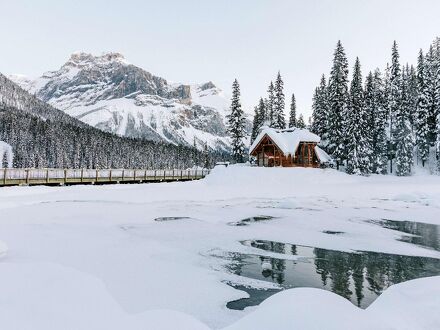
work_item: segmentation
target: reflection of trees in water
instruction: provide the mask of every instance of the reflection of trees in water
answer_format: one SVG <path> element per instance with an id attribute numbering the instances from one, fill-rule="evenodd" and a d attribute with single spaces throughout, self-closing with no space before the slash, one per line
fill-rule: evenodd
<path id="1" fill-rule="evenodd" d="M 352 253 L 349 257 L 349 263 L 352 268 L 352 276 L 354 284 L 356 297 L 357 306 L 359 307 L 361 306 L 361 302 L 364 297 L 363 291 L 364 285 L 364 255 L 360 254 Z"/>
<path id="2" fill-rule="evenodd" d="M 346 298 L 350 298 L 352 293 L 350 289 L 350 277 L 352 278 L 356 296 L 357 305 L 360 306 L 364 295 L 363 289 L 368 285 L 368 289 L 378 295 L 390 285 L 421 277 L 436 275 L 440 272 L 440 260 L 427 258 L 395 255 L 388 254 L 367 252 L 363 253 L 348 253 L 315 248 L 314 251 L 316 258 L 315 260 L 316 272 L 321 275 L 322 282 L 325 287 L 329 277 L 332 281 L 331 288 L 332 291 Z"/>
<path id="3" fill-rule="evenodd" d="M 229 266 L 230 270 L 235 274 L 240 276 L 242 273 L 242 268 L 244 264 L 244 259 L 246 256 L 242 254 L 238 253 L 233 253 L 232 256 L 231 260 L 232 260 L 231 264 Z"/>
<path id="4" fill-rule="evenodd" d="M 350 254 L 346 253 L 337 253 L 339 252 L 315 248 L 314 253 L 316 257 L 315 262 L 317 273 L 321 275 L 321 279 L 323 279 L 323 285 L 327 285 L 327 279 L 331 278 L 331 291 L 349 299 L 353 293 L 350 289 L 350 274 L 351 276 Z"/>
<path id="5" fill-rule="evenodd" d="M 271 266 L 271 270 L 265 269 L 262 270 L 262 275 L 267 278 L 270 277 L 274 281 L 279 284 L 283 284 L 285 281 L 285 275 L 284 273 L 286 268 L 285 264 L 285 260 L 281 259 L 273 258 L 260 257 L 261 265 L 265 262 L 269 262 Z M 267 241 L 252 241 L 250 245 L 257 248 L 264 250 L 282 254 L 285 253 L 285 248 L 286 244 L 277 242 Z"/>
<path id="6" fill-rule="evenodd" d="M 279 253 L 296 255 L 302 252 L 313 251 L 315 271 L 319 274 L 322 286 L 341 296 L 351 300 L 360 307 L 368 294 L 380 295 L 390 285 L 417 278 L 436 275 L 440 275 L 440 260 L 436 259 L 420 257 L 404 256 L 373 252 L 353 253 L 298 246 L 289 244 L 259 240 L 250 242 L 250 246 L 267 251 Z M 305 271 L 305 269 L 290 268 L 286 271 L 286 265 L 294 261 L 253 255 L 233 254 L 233 272 L 238 275 L 254 277 L 261 275 L 268 280 L 286 286 L 299 286 L 303 284 L 301 276 L 295 276 L 295 271 Z M 254 269 L 255 263 L 259 264 L 262 269 Z M 286 279 L 286 272 L 290 272 L 288 277 Z M 320 284 L 313 284 L 320 288 Z M 247 265 L 253 265 L 249 269 Z"/>

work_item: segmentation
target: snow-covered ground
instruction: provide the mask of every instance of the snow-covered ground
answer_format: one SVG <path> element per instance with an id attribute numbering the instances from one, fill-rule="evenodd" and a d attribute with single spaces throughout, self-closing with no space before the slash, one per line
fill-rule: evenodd
<path id="1" fill-rule="evenodd" d="M 343 298 L 322 290 L 306 288 L 288 290 L 274 295 L 259 306 L 240 311 L 226 309 L 226 302 L 248 296 L 245 292 L 233 289 L 226 281 L 270 289 L 274 284 L 244 278 L 227 272 L 224 266 L 227 261 L 219 256 L 229 252 L 255 253 L 255 248 L 240 244 L 241 240 L 260 239 L 345 251 L 360 250 L 440 258 L 440 252 L 397 240 L 402 234 L 364 221 L 374 219 L 410 220 L 440 225 L 440 177 L 424 175 L 401 178 L 390 176 L 359 177 L 346 175 L 333 170 L 241 167 L 216 168 L 205 180 L 183 183 L 131 185 L 54 187 L 16 187 L 0 189 L 0 278 L 0 324 L 9 329 L 220 329 L 289 329 L 295 326 L 299 328 L 335 328 L 432 329 L 440 327 L 440 316 L 435 311 L 440 308 L 440 277 L 410 281 L 389 288 L 366 310 L 359 309 Z M 271 221 L 253 223 L 248 226 L 231 226 L 227 223 L 258 215 L 273 216 Z M 328 235 L 322 231 L 344 231 L 345 235 Z"/>

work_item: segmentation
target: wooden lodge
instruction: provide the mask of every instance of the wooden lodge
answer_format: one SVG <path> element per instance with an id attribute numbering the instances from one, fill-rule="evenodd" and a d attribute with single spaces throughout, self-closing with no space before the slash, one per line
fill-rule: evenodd
<path id="1" fill-rule="evenodd" d="M 264 127 L 251 146 L 249 155 L 255 157 L 257 166 L 264 167 L 322 167 L 332 162 L 331 157 L 316 145 L 320 142 L 320 137 L 305 129 L 291 128 L 293 129 L 278 130 Z"/>

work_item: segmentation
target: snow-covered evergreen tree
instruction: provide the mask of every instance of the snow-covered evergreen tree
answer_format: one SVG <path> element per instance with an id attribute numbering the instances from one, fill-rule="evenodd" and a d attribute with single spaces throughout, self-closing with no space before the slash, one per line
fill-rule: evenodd
<path id="1" fill-rule="evenodd" d="M 285 98 L 283 90 L 284 86 L 284 83 L 281 76 L 280 72 L 278 72 L 274 88 L 274 99 L 272 115 L 271 117 L 272 121 L 271 127 L 279 129 L 283 129 L 286 128 L 284 109 L 285 111 Z"/>
<path id="2" fill-rule="evenodd" d="M 291 128 L 295 127 L 297 126 L 296 117 L 296 101 L 295 96 L 293 93 L 292 95 L 290 108 L 289 117 L 289 123 L 288 127 Z"/>
<path id="3" fill-rule="evenodd" d="M 322 141 L 325 142 L 327 141 L 329 135 L 328 128 L 328 103 L 326 77 L 322 75 L 320 84 L 315 90 L 312 107 L 312 131 L 319 136 L 320 136 Z"/>
<path id="4" fill-rule="evenodd" d="M 274 115 L 275 95 L 275 91 L 273 82 L 271 81 L 268 88 L 268 95 L 265 106 L 266 110 L 266 119 L 271 127 L 272 127 L 272 123 L 274 122 Z"/>
<path id="5" fill-rule="evenodd" d="M 372 156 L 372 172 L 378 174 L 386 174 L 388 169 L 387 136 L 387 111 L 388 111 L 385 92 L 385 88 L 381 73 L 379 69 L 376 69 L 372 78 L 372 89 L 366 87 L 372 91 L 366 92 L 366 98 L 365 102 L 366 112 L 370 119 L 369 129 L 371 130 Z"/>
<path id="6" fill-rule="evenodd" d="M 328 93 L 329 106 L 328 111 L 328 130 L 329 134 L 327 151 L 331 154 L 336 161 L 338 169 L 339 166 L 345 158 L 345 128 L 344 119 L 347 111 L 348 93 L 348 63 L 343 46 L 340 41 L 338 41 L 334 54 L 333 64 L 329 80 Z"/>
<path id="7" fill-rule="evenodd" d="M 253 142 L 258 135 L 262 126 L 266 124 L 265 120 L 266 116 L 265 103 L 264 101 L 261 97 L 259 103 L 254 109 L 255 113 L 254 114 L 253 125 L 251 137 L 251 143 L 254 143 Z"/>
<path id="8" fill-rule="evenodd" d="M 392 58 L 389 77 L 389 91 L 388 100 L 389 114 L 388 118 L 389 122 L 389 155 L 391 162 L 391 173 L 393 170 L 393 160 L 395 156 L 396 148 L 396 144 L 398 140 L 398 134 L 396 129 L 397 123 L 397 116 L 401 111 L 402 103 L 401 105 L 402 97 L 401 92 L 402 84 L 401 73 L 401 69 L 399 61 L 399 56 L 397 43 L 395 40 L 392 47 Z"/>
<path id="9" fill-rule="evenodd" d="M 259 109 L 259 114 L 261 122 L 261 126 L 268 126 L 268 118 L 266 106 L 267 102 L 268 101 L 261 98 L 260 99 L 258 107 Z"/>
<path id="10" fill-rule="evenodd" d="M 250 143 L 252 144 L 256 137 L 257 137 L 259 130 L 261 126 L 262 120 L 260 116 L 259 106 L 255 106 L 254 109 L 254 114 L 252 130 L 251 134 Z"/>
<path id="11" fill-rule="evenodd" d="M 401 98 L 398 107 L 396 107 L 395 118 L 395 132 L 394 130 L 396 145 L 396 174 L 399 176 L 406 176 L 411 175 L 411 167 L 413 163 L 413 140 L 411 132 L 410 116 L 411 110 L 411 101 L 407 75 L 405 70 L 402 70 L 401 85 L 399 90 Z"/>
<path id="12" fill-rule="evenodd" d="M 436 58 L 436 53 L 433 45 L 431 45 L 428 52 L 425 57 L 426 73 L 426 92 L 428 115 L 429 138 L 430 144 L 433 146 L 436 141 L 437 131 L 437 127 L 436 123 L 440 105 L 440 97 L 438 89 L 439 77 L 438 79 L 439 71 L 439 64 Z"/>
<path id="13" fill-rule="evenodd" d="M 356 58 L 354 67 L 353 76 L 350 87 L 348 108 L 346 114 L 346 129 L 347 151 L 347 173 L 352 174 L 361 174 L 366 175 L 370 173 L 370 168 L 371 146 L 369 136 L 370 131 L 368 125 L 367 117 L 364 111 L 364 95 L 362 83 L 362 76 L 359 58 Z"/>
<path id="14" fill-rule="evenodd" d="M 297 128 L 303 129 L 306 128 L 305 120 L 304 119 L 303 114 L 300 114 L 297 121 Z"/>
<path id="15" fill-rule="evenodd" d="M 229 135 L 231 139 L 232 155 L 233 159 L 237 162 L 243 162 L 245 153 L 245 148 L 243 140 L 245 136 L 245 121 L 244 112 L 242 109 L 240 99 L 240 88 L 237 79 L 235 79 L 232 86 L 232 97 L 230 110 L 232 111 L 227 115 L 228 131 Z"/>
<path id="16" fill-rule="evenodd" d="M 429 135 L 428 112 L 428 107 L 427 100 L 429 96 L 426 83 L 426 68 L 423 51 L 421 49 L 418 56 L 417 73 L 418 94 L 417 107 L 417 120 L 416 139 L 418 154 L 418 156 L 422 162 L 422 166 L 425 166 L 426 161 L 429 159 L 429 152 L 430 146 Z"/>

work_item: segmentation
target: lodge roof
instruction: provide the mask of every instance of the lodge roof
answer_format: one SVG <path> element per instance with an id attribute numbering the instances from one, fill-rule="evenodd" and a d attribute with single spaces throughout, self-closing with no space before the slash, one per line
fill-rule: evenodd
<path id="1" fill-rule="evenodd" d="M 251 154 L 261 141 L 266 135 L 280 148 L 284 155 L 294 155 L 298 147 L 301 142 L 305 142 L 320 143 L 320 137 L 306 129 L 293 128 L 285 129 L 276 129 L 267 127 L 263 127 L 258 135 L 252 144 L 249 150 Z"/>

